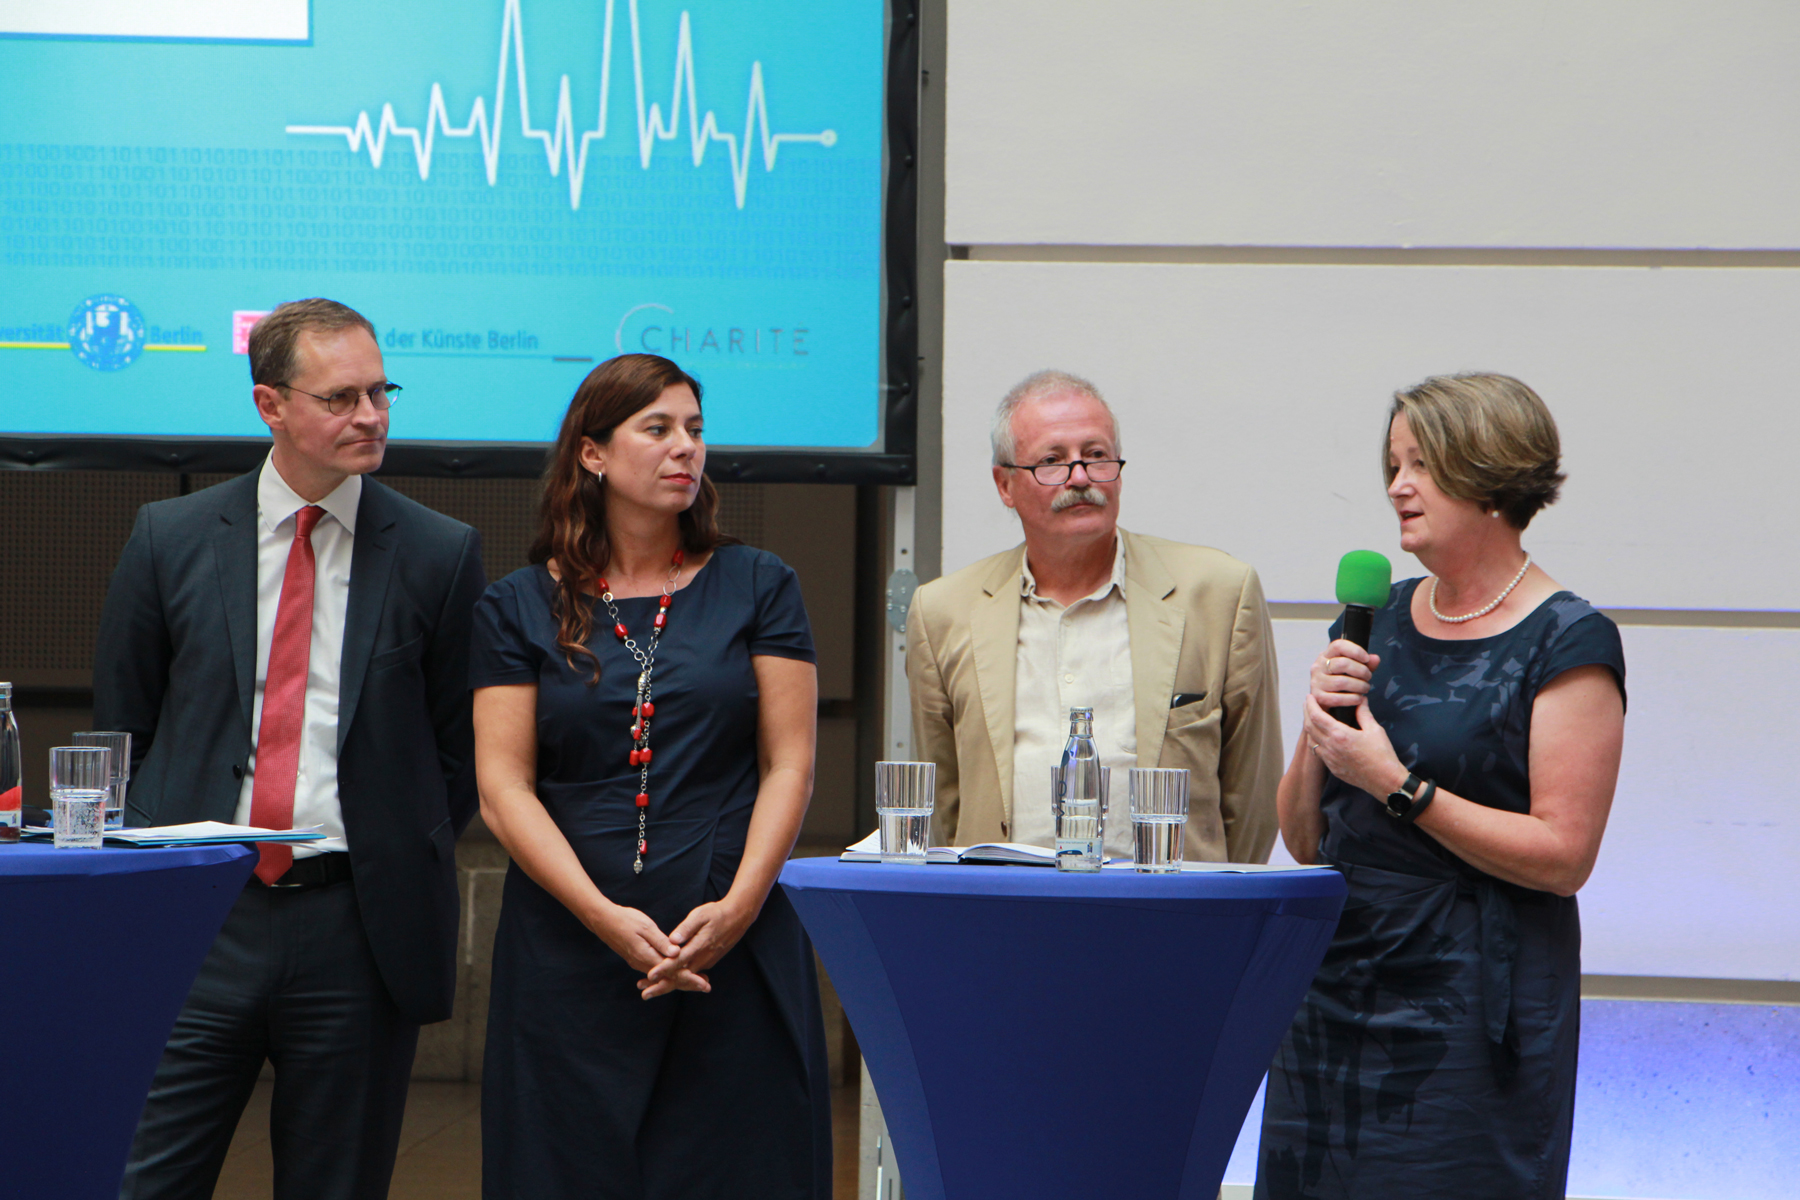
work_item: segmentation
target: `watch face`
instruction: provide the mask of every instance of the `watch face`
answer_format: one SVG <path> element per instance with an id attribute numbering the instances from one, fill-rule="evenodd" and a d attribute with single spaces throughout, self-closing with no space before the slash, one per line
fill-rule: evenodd
<path id="1" fill-rule="evenodd" d="M 1384 802 L 1384 806 L 1389 815 L 1396 818 L 1403 818 L 1412 810 L 1417 794 L 1417 788 L 1421 786 L 1421 781 L 1414 774 L 1409 773 L 1406 779 L 1398 790 L 1389 793 Z"/>

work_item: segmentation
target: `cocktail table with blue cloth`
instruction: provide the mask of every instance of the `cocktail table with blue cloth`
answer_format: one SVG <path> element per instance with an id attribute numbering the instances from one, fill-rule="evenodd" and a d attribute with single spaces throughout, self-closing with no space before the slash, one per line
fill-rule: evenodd
<path id="1" fill-rule="evenodd" d="M 780 875 L 845 1006 L 878 1093 L 909 1200 L 989 1200 L 1000 1196 L 1213 1200 L 1249 1103 L 1331 939 L 1345 894 L 1343 878 L 1332 870 L 1144 875 L 1114 870 L 1082 875 L 1032 867 L 866 864 L 799 858 Z"/>
<path id="2" fill-rule="evenodd" d="M 0 1197 L 55 1197 L 59 1200 L 115 1200 L 129 1147 L 152 1077 L 177 1014 L 211 943 L 256 861 L 253 849 L 239 845 L 160 849 L 59 850 L 44 844 L 0 845 L 0 971 L 7 1014 L 0 1056 L 0 1106 L 15 1146 L 0 1174 Z"/>

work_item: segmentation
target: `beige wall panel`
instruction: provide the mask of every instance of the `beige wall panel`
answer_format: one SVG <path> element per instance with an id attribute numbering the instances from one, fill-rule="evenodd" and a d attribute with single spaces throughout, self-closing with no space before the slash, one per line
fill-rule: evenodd
<path id="1" fill-rule="evenodd" d="M 1447 4 L 1437 0 L 1208 0 L 1128 0 L 1104 6 L 988 0 L 949 6 L 947 239 L 953 243 L 1346 246 L 1800 247 L 1800 7 L 1777 0 L 1515 0 L 1502 4 Z"/>
<path id="2" fill-rule="evenodd" d="M 1793 514 L 1800 506 L 1794 448 L 1800 445 L 1800 270 L 1758 269 L 1290 266 L 955 262 L 947 263 L 943 555 L 946 572 L 1019 541 L 1018 524 L 994 497 L 987 448 L 992 409 L 1009 386 L 1032 370 L 1053 365 L 1091 377 L 1114 404 L 1121 420 L 1127 466 L 1120 517 L 1128 528 L 1222 548 L 1258 567 L 1271 600 L 1330 600 L 1338 557 L 1349 548 L 1370 547 L 1395 558 L 1397 575 L 1421 571 L 1399 552 L 1377 458 L 1391 392 L 1428 374 L 1469 369 L 1501 370 L 1521 376 L 1545 397 L 1560 425 L 1568 481 L 1561 502 L 1534 521 L 1524 544 L 1557 579 L 1601 606 L 1756 610 L 1800 608 L 1800 556 L 1791 553 Z"/>

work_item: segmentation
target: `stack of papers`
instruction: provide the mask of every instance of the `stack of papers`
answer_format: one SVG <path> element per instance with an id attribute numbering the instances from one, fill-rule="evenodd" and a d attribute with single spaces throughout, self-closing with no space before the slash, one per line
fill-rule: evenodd
<path id="1" fill-rule="evenodd" d="M 246 842 L 299 843 L 322 840 L 326 837 L 318 825 L 294 829 L 278 830 L 208 821 L 187 824 L 157 827 L 132 828 L 106 831 L 106 840 L 137 846 L 181 846 Z"/>
<path id="2" fill-rule="evenodd" d="M 161 847 L 263 842 L 276 843 L 303 843 L 321 840 L 325 837 L 321 826 L 279 830 L 209 821 L 188 824 L 109 830 L 103 834 L 107 843 L 143 847 Z M 25 837 L 41 840 L 51 840 L 54 831 L 43 827 L 27 827 L 24 832 Z"/>

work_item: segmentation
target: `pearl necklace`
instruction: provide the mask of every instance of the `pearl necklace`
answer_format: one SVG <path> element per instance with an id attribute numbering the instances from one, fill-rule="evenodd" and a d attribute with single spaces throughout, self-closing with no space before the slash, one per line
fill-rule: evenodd
<path id="1" fill-rule="evenodd" d="M 1440 612 L 1435 603 L 1439 581 L 1434 577 L 1428 599 L 1428 605 L 1433 616 L 1440 622 L 1451 624 L 1458 624 L 1470 621 L 1490 613 L 1499 606 L 1523 579 L 1533 560 L 1528 553 L 1524 563 L 1518 572 L 1494 600 L 1477 611 L 1461 616 L 1447 616 Z"/>
<path id="2" fill-rule="evenodd" d="M 632 707 L 633 723 L 628 731 L 634 745 L 629 754 L 629 765 L 640 770 L 640 787 L 635 799 L 638 816 L 638 835 L 633 871 L 641 875 L 647 846 L 648 771 L 653 755 L 648 743 L 651 720 L 655 710 L 652 698 L 652 690 L 655 654 L 667 622 L 668 611 L 684 559 L 684 552 L 678 549 L 673 556 L 669 576 L 664 583 L 647 648 L 640 648 L 623 623 L 606 580 L 598 580 L 600 596 L 614 622 L 614 634 L 641 667 L 636 687 L 636 699 Z"/>

